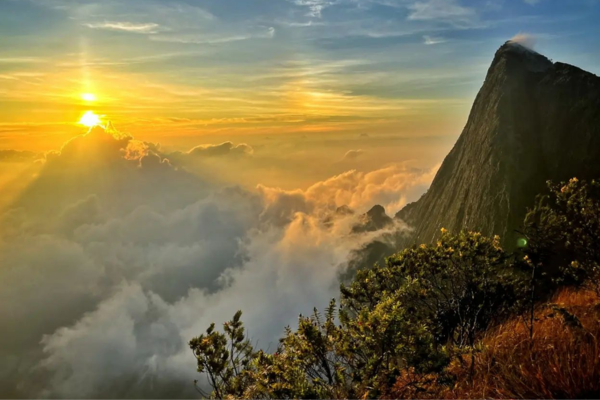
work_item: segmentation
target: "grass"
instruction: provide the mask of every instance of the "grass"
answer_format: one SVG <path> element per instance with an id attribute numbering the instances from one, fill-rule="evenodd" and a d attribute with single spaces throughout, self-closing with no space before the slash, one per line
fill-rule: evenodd
<path id="1" fill-rule="evenodd" d="M 474 360 L 474 367 L 471 372 L 471 355 L 455 361 L 450 365 L 449 370 L 456 378 L 454 386 L 427 384 L 426 391 L 406 391 L 406 380 L 399 379 L 389 397 L 450 398 L 523 398 L 527 399 L 546 398 L 600 398 L 600 348 L 598 340 L 600 336 L 600 304 L 597 295 L 591 290 L 564 289 L 553 297 L 551 301 L 536 308 L 533 338 L 523 318 L 515 318 L 492 330 L 483 336 L 478 345 Z"/>

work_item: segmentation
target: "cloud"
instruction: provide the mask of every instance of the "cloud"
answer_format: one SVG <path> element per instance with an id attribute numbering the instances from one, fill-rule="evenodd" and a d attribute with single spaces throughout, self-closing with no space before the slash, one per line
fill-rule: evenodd
<path id="1" fill-rule="evenodd" d="M 179 339 L 178 327 L 168 314 L 168 305 L 158 296 L 150 292 L 146 292 L 140 285 L 132 283 L 124 283 L 117 286 L 113 295 L 99 305 L 97 309 L 88 314 L 71 326 L 58 329 L 54 334 L 45 336 L 42 341 L 43 351 L 47 356 L 39 365 L 40 369 L 54 371 L 47 389 L 42 390 L 40 395 L 44 397 L 60 396 L 64 397 L 93 398 L 99 393 L 107 393 L 105 384 L 117 390 L 112 395 L 129 396 L 140 396 L 140 391 L 147 396 L 167 395 L 160 392 L 160 380 L 163 373 L 159 359 L 182 350 L 184 345 Z M 101 371 L 103 380 L 94 379 L 88 374 Z M 185 382 L 179 382 L 180 386 L 185 387 Z M 181 391 L 171 393 L 182 395 Z M 152 389 L 159 387 L 158 391 Z"/>
<path id="2" fill-rule="evenodd" d="M 138 363 L 149 363 L 164 356 L 156 347 L 161 339 L 176 352 L 185 344 L 176 334 L 154 335 L 167 329 L 166 322 L 142 323 L 147 318 L 151 318 L 158 304 L 174 304 L 192 288 L 213 292 L 222 286 L 218 279 L 225 270 L 240 268 L 246 260 L 242 244 L 249 230 L 257 226 L 263 203 L 259 196 L 235 187 L 215 189 L 208 194 L 198 189 L 207 185 L 170 164 L 166 165 L 156 146 L 124 135 L 110 134 L 99 128 L 66 142 L 60 151 L 49 154 L 37 180 L 25 192 L 11 210 L 0 216 L 0 250 L 3 254 L 0 271 L 0 318 L 7 324 L 2 341 L 9 346 L 0 351 L 0 392 L 41 397 L 119 394 L 145 397 L 157 392 L 147 385 Z M 165 397 L 170 394 L 186 397 L 186 385 L 170 374 L 166 382 L 160 381 L 158 371 L 148 370 L 147 375 Z M 121 367 L 104 369 L 112 362 L 103 357 L 118 348 L 128 360 L 119 359 Z M 139 309 L 132 287 L 140 290 L 153 302 L 148 309 Z M 116 303 L 125 315 L 121 321 L 113 314 L 111 323 L 102 319 Z M 98 377 L 71 371 L 84 365 Z M 81 357 L 80 343 L 88 344 L 87 357 Z M 128 333 L 137 345 L 127 351 Z M 172 382 L 178 382 L 183 389 L 172 391 Z M 84 331 L 86 327 L 101 328 L 103 332 Z M 125 151 L 133 142 L 140 151 Z M 102 321 L 111 324 L 112 330 L 103 328 Z M 117 379 L 109 370 L 116 371 L 124 379 Z M 25 384 L 34 379 L 37 385 Z M 132 324 L 119 325 L 123 320 Z M 44 334 L 43 346 L 38 345 Z M 125 332 L 131 326 L 134 332 Z"/>
<path id="3" fill-rule="evenodd" d="M 401 226 L 394 223 L 377 232 L 351 232 L 372 204 L 383 204 L 391 213 L 409 201 L 417 200 L 434 173 L 395 165 L 369 172 L 349 171 L 317 183 L 304 190 L 288 190 L 260 185 L 253 191 L 236 186 L 210 185 L 183 169 L 178 158 L 161 150 L 160 146 L 108 129 L 95 128 L 66 142 L 60 151 L 49 153 L 37 178 L 22 194 L 9 211 L 0 216 L 0 318 L 6 326 L 2 339 L 9 345 L 0 350 L 0 390 L 15 397 L 193 397 L 193 379 L 198 377 L 186 341 L 202 332 L 210 322 L 221 322 L 241 308 L 250 333 L 263 349 L 275 346 L 284 326 L 296 323 L 297 315 L 323 305 L 338 292 L 339 276 L 347 267 L 350 255 L 384 233 L 391 234 Z M 217 158 L 252 154 L 250 145 L 228 143 L 198 146 L 179 157 Z M 351 208 L 356 212 L 338 212 Z"/>
<path id="4" fill-rule="evenodd" d="M 512 37 L 509 41 L 510 42 L 517 43 L 529 49 L 533 50 L 535 46 L 536 42 L 535 36 L 525 33 L 518 33 L 518 34 Z"/>
<path id="5" fill-rule="evenodd" d="M 335 4 L 334 1 L 326 0 L 293 0 L 295 5 L 306 7 L 309 9 L 308 13 L 305 15 L 312 17 L 321 18 L 323 10 Z"/>
<path id="6" fill-rule="evenodd" d="M 441 37 L 436 37 L 425 35 L 423 37 L 424 44 L 429 45 L 433 45 L 443 43 L 445 43 L 447 40 Z"/>
<path id="7" fill-rule="evenodd" d="M 199 145 L 189 150 L 186 154 L 187 154 L 193 157 L 209 157 L 232 156 L 243 156 L 252 155 L 254 151 L 252 147 L 244 143 L 236 144 L 228 141 L 215 145 Z"/>
<path id="8" fill-rule="evenodd" d="M 41 57 L 0 57 L 0 64 L 22 64 L 37 63 L 41 63 L 46 61 L 46 59 Z"/>
<path id="9" fill-rule="evenodd" d="M 306 197 L 316 203 L 323 204 L 329 204 L 331 208 L 346 205 L 355 210 L 362 212 L 376 204 L 384 206 L 388 213 L 395 213 L 408 202 L 416 200 L 421 193 L 429 186 L 437 170 L 437 167 L 426 171 L 412 169 L 399 165 L 391 165 L 384 168 L 368 172 L 362 172 L 354 170 L 346 172 L 310 186 L 306 191 Z"/>
<path id="10" fill-rule="evenodd" d="M 253 39 L 272 39 L 275 35 L 276 31 L 274 27 L 260 27 L 260 28 L 233 30 L 227 33 L 201 32 L 176 32 L 151 35 L 150 39 L 154 41 L 190 44 L 218 44 L 242 41 Z"/>
<path id="11" fill-rule="evenodd" d="M 89 130 L 86 134 L 76 136 L 65 143 L 59 151 L 48 152 L 45 156 L 45 162 L 38 176 L 20 195 L 13 203 L 13 207 L 23 207 L 33 216 L 46 219 L 59 213 L 66 207 L 92 195 L 97 195 L 111 211 L 129 212 L 140 205 L 148 205 L 162 211 L 190 203 L 206 195 L 211 185 L 183 170 L 172 165 L 164 154 L 160 153 L 155 144 L 136 141 L 130 136 L 116 131 L 110 126 L 107 130 L 98 126 Z M 158 186 L 164 191 L 164 195 L 154 196 Z M 182 186 L 188 186 L 189 190 L 183 192 L 178 189 Z"/>
<path id="12" fill-rule="evenodd" d="M 151 35 L 151 40 L 162 42 L 168 42 L 190 44 L 215 44 L 233 42 L 241 41 L 250 39 L 251 35 L 244 35 L 222 36 L 202 34 L 174 34 L 170 35 Z"/>
<path id="13" fill-rule="evenodd" d="M 29 162 L 39 158 L 40 156 L 36 153 L 27 151 L 7 150 L 0 150 L 0 162 L 15 162 L 13 163 Z"/>
<path id="14" fill-rule="evenodd" d="M 361 149 L 358 149 L 354 150 L 350 150 L 345 153 L 342 160 L 346 161 L 353 160 L 357 159 L 365 153 L 365 151 Z"/>
<path id="15" fill-rule="evenodd" d="M 90 28 L 95 29 L 101 29 L 121 31 L 144 34 L 149 34 L 158 32 L 160 29 L 160 25 L 153 23 L 144 23 L 120 22 L 107 22 L 93 23 L 85 23 L 84 25 Z"/>
<path id="16" fill-rule="evenodd" d="M 477 19 L 477 14 L 474 9 L 460 5 L 457 0 L 427 0 L 423 1 L 418 1 L 408 6 L 410 11 L 408 19 L 418 21 L 431 21 L 444 22 L 456 25 L 464 25 L 472 22 Z"/>

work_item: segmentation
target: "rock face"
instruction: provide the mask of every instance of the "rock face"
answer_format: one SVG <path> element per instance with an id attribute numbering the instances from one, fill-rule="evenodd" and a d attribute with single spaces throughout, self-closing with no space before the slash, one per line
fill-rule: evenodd
<path id="1" fill-rule="evenodd" d="M 388 216 L 385 211 L 384 207 L 380 205 L 374 205 L 368 212 L 361 216 L 361 220 L 359 224 L 355 225 L 352 230 L 353 233 L 366 232 L 376 231 L 385 228 L 393 223 L 393 219 Z"/>
<path id="2" fill-rule="evenodd" d="M 516 43 L 508 42 L 497 51 L 482 87 L 476 98 L 466 125 L 457 142 L 442 164 L 429 190 L 417 201 L 406 206 L 395 215 L 414 227 L 412 243 L 427 243 L 436 239 L 442 227 L 454 232 L 464 228 L 476 230 L 486 235 L 500 234 L 506 247 L 512 247 L 517 236 L 516 231 L 537 194 L 545 191 L 545 182 L 550 179 L 555 181 L 566 180 L 574 176 L 583 179 L 600 178 L 600 78 L 576 67 L 558 62 L 554 63 L 545 57 Z"/>

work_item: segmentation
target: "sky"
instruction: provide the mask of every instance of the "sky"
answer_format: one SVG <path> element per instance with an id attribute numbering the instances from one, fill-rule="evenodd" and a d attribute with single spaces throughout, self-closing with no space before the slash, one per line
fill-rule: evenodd
<path id="1" fill-rule="evenodd" d="M 240 309 L 254 344 L 270 352 L 286 327 L 338 295 L 340 278 L 365 263 L 374 242 L 391 249 L 411 228 L 398 219 L 374 231 L 365 213 L 376 204 L 382 205 L 390 217 L 423 194 L 458 137 L 497 48 L 516 35 L 548 57 L 600 74 L 600 2 L 595 0 L 513 0 L 485 1 L 445 0 L 130 0 L 126 1 L 0 0 L 0 322 L 0 398 L 194 398 L 195 361 L 186 343 L 214 322 L 219 325 Z"/>
<path id="2" fill-rule="evenodd" d="M 0 10 L 0 148 L 46 151 L 54 149 L 81 129 L 76 123 L 84 112 L 90 109 L 136 137 L 180 148 L 203 142 L 262 140 L 266 136 L 303 135 L 322 138 L 353 134 L 393 135 L 403 137 L 457 137 L 496 48 L 520 31 L 535 36 L 537 49 L 553 59 L 563 60 L 598 73 L 600 53 L 591 41 L 600 33 L 596 22 L 600 6 L 596 0 L 509 0 L 488 1 L 442 0 L 118 0 L 91 1 L 51 0 L 0 0 Z M 82 93 L 94 93 L 96 101 L 81 100 Z"/>

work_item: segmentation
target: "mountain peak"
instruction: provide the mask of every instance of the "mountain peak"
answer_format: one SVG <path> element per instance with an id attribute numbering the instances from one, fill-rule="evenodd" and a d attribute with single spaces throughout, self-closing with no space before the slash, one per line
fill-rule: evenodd
<path id="1" fill-rule="evenodd" d="M 375 231 L 383 228 L 393 223 L 393 219 L 387 215 L 383 206 L 379 205 L 375 205 L 366 213 L 361 216 L 360 223 L 354 226 L 352 230 L 354 233 L 361 232 Z"/>
<path id="2" fill-rule="evenodd" d="M 527 70 L 534 72 L 542 72 L 552 67 L 553 62 L 543 55 L 517 41 L 509 40 L 502 45 L 497 51 L 492 64 L 492 68 L 502 61 L 509 62 L 513 64 L 517 64 Z"/>
<path id="3" fill-rule="evenodd" d="M 454 147 L 442 164 L 428 191 L 420 199 L 399 212 L 396 216 L 414 227 L 412 242 L 421 243 L 431 242 L 438 236 L 441 226 L 455 232 L 465 228 L 479 231 L 486 235 L 499 234 L 508 247 L 514 246 L 518 235 L 515 231 L 521 224 L 527 208 L 532 206 L 536 194 L 544 192 L 546 180 L 563 181 L 575 176 L 585 179 L 597 178 L 600 174 L 600 115 L 596 112 L 600 107 L 600 77 L 563 63 L 555 63 L 517 41 L 508 41 L 498 49 L 483 85 L 476 98 L 465 127 Z"/>

